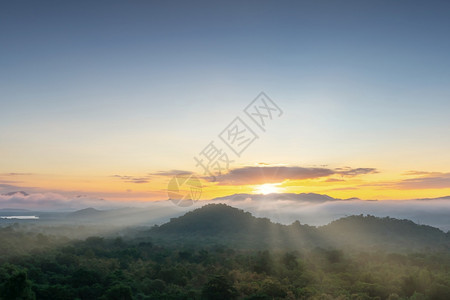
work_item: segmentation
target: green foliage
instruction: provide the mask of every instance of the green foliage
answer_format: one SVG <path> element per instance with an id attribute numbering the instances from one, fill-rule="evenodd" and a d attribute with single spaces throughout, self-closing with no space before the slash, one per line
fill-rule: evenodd
<path id="1" fill-rule="evenodd" d="M 16 227 L 0 229 L 0 286 L 0 300 L 19 299 L 85 300 L 100 299 L 252 299 L 379 299 L 402 300 L 416 299 L 445 300 L 450 299 L 450 253 L 446 247 L 442 250 L 438 247 L 420 251 L 392 251 L 389 245 L 385 248 L 333 247 L 316 239 L 318 234 L 325 239 L 327 230 L 339 227 L 347 230 L 351 225 L 368 222 L 363 232 L 371 231 L 376 235 L 385 229 L 376 230 L 379 221 L 407 231 L 415 227 L 409 223 L 359 216 L 343 220 L 324 230 L 297 224 L 286 226 L 271 223 L 264 219 L 256 219 L 241 211 L 224 206 L 206 208 L 206 215 L 192 212 L 188 215 L 191 223 L 198 217 L 201 225 L 190 225 L 189 231 L 185 227 L 187 220 L 179 217 L 173 224 L 160 226 L 156 235 L 154 230 L 143 229 L 135 235 L 122 238 L 112 237 L 91 237 L 83 241 L 60 241 L 52 235 L 30 233 Z M 243 247 L 244 243 L 227 243 L 238 237 L 247 237 L 247 247 Z M 310 246 L 298 246 L 306 244 L 292 241 L 293 237 L 306 238 Z M 26 243 L 39 240 L 42 244 L 38 247 L 30 247 Z M 203 229 L 215 219 L 219 222 L 215 227 Z M 220 220 L 219 212 L 224 212 L 226 217 Z M 250 224 L 257 227 L 252 229 L 242 227 Z M 231 222 L 229 218 L 236 218 L 237 226 Z M 236 231 L 227 234 L 222 228 Z M 162 232 L 169 236 L 165 239 L 160 236 Z M 268 238 L 266 230 L 274 236 Z M 190 236 L 186 240 L 179 236 Z M 209 235 L 219 232 L 223 235 Z"/>
<path id="2" fill-rule="evenodd" d="M 450 236 L 438 229 L 430 226 L 416 224 L 409 220 L 400 220 L 387 217 L 379 218 L 369 215 L 349 216 L 333 222 L 328 225 L 317 228 L 295 222 L 289 226 L 272 223 L 268 218 L 257 218 L 245 211 L 222 204 L 209 204 L 201 208 L 187 213 L 183 216 L 171 219 L 168 223 L 153 228 L 148 232 L 154 238 L 169 241 L 178 246 L 188 243 L 195 244 L 200 239 L 203 244 L 225 244 L 235 249 L 256 249 L 260 250 L 274 248 L 289 250 L 321 248 L 359 249 L 367 251 L 384 251 L 388 250 L 393 252 L 422 251 L 436 250 L 443 251 L 450 249 Z"/>
<path id="3" fill-rule="evenodd" d="M 237 295 L 237 291 L 229 280 L 224 276 L 218 275 L 208 281 L 205 285 L 202 291 L 202 299 L 207 300 L 229 300 L 236 299 Z"/>
<path id="4" fill-rule="evenodd" d="M 263 252 L 258 252 L 255 258 L 254 259 L 253 267 L 253 271 L 260 273 L 271 274 L 273 271 L 273 261 L 269 252 L 267 251 L 261 251 Z"/>
<path id="5" fill-rule="evenodd" d="M 131 300 L 133 299 L 132 294 L 131 288 L 130 287 L 123 284 L 118 284 L 113 286 L 106 291 L 106 295 L 102 297 L 102 300 Z"/>
<path id="6" fill-rule="evenodd" d="M 30 300 L 35 299 L 35 295 L 31 288 L 31 282 L 28 280 L 26 271 L 17 267 L 9 265 L 6 265 L 2 267 L 1 277 L 0 294 L 0 299 L 4 299 L 13 300 L 17 299 L 24 300 Z"/>

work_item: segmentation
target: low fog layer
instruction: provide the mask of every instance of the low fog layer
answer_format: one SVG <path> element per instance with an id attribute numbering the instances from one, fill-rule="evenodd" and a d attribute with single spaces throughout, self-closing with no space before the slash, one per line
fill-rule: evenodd
<path id="1" fill-rule="evenodd" d="M 117 225 L 143 225 L 160 224 L 168 221 L 172 217 L 178 216 L 209 203 L 224 203 L 250 212 L 257 217 L 266 217 L 283 224 L 289 224 L 297 220 L 304 224 L 317 226 L 327 224 L 332 221 L 350 215 L 368 214 L 380 217 L 389 217 L 412 220 L 416 223 L 430 225 L 446 231 L 450 231 L 450 198 L 431 199 L 425 200 L 366 201 L 357 199 L 341 200 L 324 195 L 312 194 L 288 194 L 254 195 L 241 194 L 204 201 L 199 201 L 188 207 L 178 207 L 170 201 L 146 202 L 115 202 L 92 198 L 86 196 L 68 197 L 52 193 L 44 194 L 27 194 L 25 191 L 0 195 L 0 216 L 5 216 L 13 209 L 28 209 L 30 215 L 38 211 L 42 221 L 59 218 L 43 212 L 71 212 L 89 207 L 93 207 L 101 211 L 90 210 L 59 219 L 66 221 L 74 221 L 85 220 L 91 223 L 113 223 Z M 20 215 L 25 215 L 22 211 Z"/>

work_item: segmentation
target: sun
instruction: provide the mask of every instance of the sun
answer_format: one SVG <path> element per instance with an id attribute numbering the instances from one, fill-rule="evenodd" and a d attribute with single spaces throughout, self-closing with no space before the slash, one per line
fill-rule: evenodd
<path id="1" fill-rule="evenodd" d="M 274 183 L 276 184 L 264 184 L 256 186 L 254 190 L 255 193 L 267 195 L 268 194 L 274 193 L 278 193 L 282 192 L 282 188 L 278 187 L 279 183 Z"/>

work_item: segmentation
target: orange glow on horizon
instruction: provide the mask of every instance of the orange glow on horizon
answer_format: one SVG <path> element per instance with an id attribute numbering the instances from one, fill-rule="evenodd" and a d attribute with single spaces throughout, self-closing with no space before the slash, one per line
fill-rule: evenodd
<path id="1" fill-rule="evenodd" d="M 401 189 L 394 184 L 404 179 L 404 175 L 384 174 L 375 174 L 363 179 L 350 178 L 339 180 L 330 180 L 326 178 L 301 180 L 286 180 L 280 183 L 267 183 L 256 185 L 224 185 L 217 182 L 209 182 L 202 179 L 202 190 L 201 201 L 239 193 L 254 194 L 289 193 L 310 193 L 325 194 L 335 198 L 345 199 L 350 198 L 359 198 L 363 200 L 396 200 L 430 198 L 436 198 L 450 195 L 450 188 L 432 189 Z M 167 187 L 170 177 L 164 176 L 155 176 L 142 181 L 105 175 L 93 175 L 88 177 L 50 174 L 28 174 L 20 176 L 9 176 L 2 174 L 0 179 L 9 180 L 11 186 L 17 187 L 17 191 L 23 190 L 32 193 L 52 192 L 67 195 L 86 195 L 90 197 L 102 198 L 106 200 L 123 201 L 137 201 L 142 202 L 164 200 L 168 200 Z"/>

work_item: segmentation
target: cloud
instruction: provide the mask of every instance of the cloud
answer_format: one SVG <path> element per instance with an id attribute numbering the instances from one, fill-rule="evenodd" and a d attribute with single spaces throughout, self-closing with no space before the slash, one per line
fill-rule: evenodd
<path id="1" fill-rule="evenodd" d="M 139 177 L 124 175 L 112 175 L 112 177 L 118 178 L 127 183 L 137 183 L 135 184 L 149 183 L 150 181 L 150 177 L 149 176 Z"/>
<path id="2" fill-rule="evenodd" d="M 13 172 L 9 173 L 6 173 L 0 174 L 0 176 L 30 176 L 35 174 L 31 173 L 22 173 Z"/>
<path id="3" fill-rule="evenodd" d="M 0 183 L 0 189 L 5 188 L 13 188 L 17 189 L 18 187 L 14 185 L 11 185 L 18 182 L 14 181 L 9 181 L 1 180 Z"/>
<path id="4" fill-rule="evenodd" d="M 319 167 L 313 167 L 309 168 L 296 166 L 265 166 L 263 167 L 251 166 L 233 169 L 228 172 L 228 173 L 217 176 L 216 179 L 219 184 L 226 185 L 239 185 L 254 184 L 275 183 L 287 180 L 298 180 L 315 179 L 327 177 L 334 175 L 348 176 L 350 177 L 374 173 L 378 171 L 374 168 L 359 168 L 353 169 L 348 167 L 344 168 L 334 169 Z"/>
<path id="5" fill-rule="evenodd" d="M 73 196 L 73 197 L 62 195 L 58 193 L 49 192 L 41 193 L 34 193 L 30 194 L 22 192 L 15 192 L 17 193 L 0 194 L 0 208 L 22 208 L 26 209 L 51 210 L 59 210 L 76 209 L 94 206 L 99 207 L 111 207 L 113 203 L 98 198 L 94 198 L 84 195 Z"/>
<path id="6" fill-rule="evenodd" d="M 138 179 L 133 179 L 129 181 L 126 182 L 138 183 L 136 184 L 144 183 L 148 183 L 149 181 L 145 179 L 141 179 L 137 178 Z"/>
<path id="7" fill-rule="evenodd" d="M 335 169 L 337 175 L 338 174 L 339 174 L 343 176 L 348 176 L 352 177 L 360 175 L 371 174 L 378 173 L 378 171 L 374 168 L 359 168 L 353 169 L 349 167 L 345 167 L 347 168 L 339 168 Z"/>
<path id="8" fill-rule="evenodd" d="M 354 187 L 342 187 L 340 188 L 335 188 L 327 190 L 328 191 L 341 191 L 354 190 L 358 190 L 358 188 Z"/>
<path id="9" fill-rule="evenodd" d="M 175 170 L 164 171 L 160 171 L 155 173 L 151 173 L 148 175 L 161 176 L 167 176 L 184 175 L 188 175 L 193 174 L 193 172 L 184 170 L 180 170 L 174 169 Z"/>
<path id="10" fill-rule="evenodd" d="M 31 193 L 32 192 L 38 192 L 41 190 L 40 189 L 36 187 L 26 186 L 19 186 L 15 184 L 20 182 L 13 181 L 15 182 L 9 181 L 5 181 L 1 180 L 0 183 L 0 193 L 3 194 L 11 192 L 19 191 L 23 190 Z"/>
<path id="11" fill-rule="evenodd" d="M 231 170 L 229 173 L 217 176 L 217 180 L 220 184 L 229 185 L 234 185 L 257 184 L 281 182 L 288 179 L 296 180 L 317 178 L 329 176 L 333 174 L 332 170 L 324 168 L 314 168 L 292 167 L 283 166 L 271 167 L 256 167 L 252 166 L 250 167 L 244 167 Z"/>
<path id="12" fill-rule="evenodd" d="M 336 219 L 350 215 L 369 214 L 381 217 L 389 216 L 402 219 L 406 218 L 422 224 L 426 224 L 440 228 L 446 231 L 450 229 L 450 197 L 438 199 L 393 201 L 385 200 L 381 201 L 343 200 L 332 198 L 326 195 L 312 194 L 250 195 L 240 195 L 224 197 L 220 199 L 201 201 L 196 202 L 191 208 L 179 208 L 170 201 L 147 202 L 143 203 L 125 202 L 112 202 L 86 195 L 68 196 L 57 193 L 46 192 L 29 194 L 17 192 L 9 195 L 0 195 L 0 208 L 22 208 L 41 211 L 71 211 L 89 207 L 103 209 L 134 206 L 147 208 L 150 210 L 143 210 L 145 217 L 135 222 L 148 222 L 152 219 L 173 217 L 209 203 L 225 203 L 248 211 L 259 217 L 267 217 L 276 222 L 289 224 L 297 220 L 304 224 L 315 225 L 324 225 Z M 167 213 L 161 212 L 161 206 L 170 209 Z"/>
<path id="13" fill-rule="evenodd" d="M 418 174 L 423 175 L 415 178 L 405 179 L 395 184 L 396 187 L 402 189 L 443 189 L 450 188 L 450 173 L 439 173 L 435 172 L 431 173 L 427 172 L 417 172 L 413 174 Z"/>
<path id="14" fill-rule="evenodd" d="M 407 171 L 402 174 L 405 175 L 409 176 L 413 175 L 429 175 L 434 173 L 432 172 L 420 171 L 412 170 L 411 171 Z M 434 174 L 436 174 L 435 172 Z"/>
<path id="15" fill-rule="evenodd" d="M 112 177 L 118 178 L 124 182 L 129 183 L 133 183 L 137 184 L 148 183 L 156 176 L 163 176 L 172 177 L 176 175 L 189 175 L 194 173 L 190 171 L 173 169 L 173 170 L 164 171 L 160 171 L 153 173 L 148 173 L 147 175 L 143 176 L 118 175 L 112 175 Z"/>
<path id="16" fill-rule="evenodd" d="M 330 178 L 325 181 L 326 182 L 344 182 L 346 181 L 342 179 Z"/>

